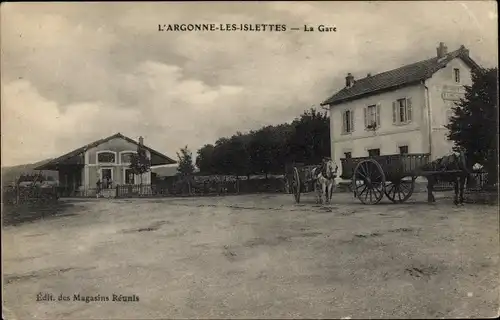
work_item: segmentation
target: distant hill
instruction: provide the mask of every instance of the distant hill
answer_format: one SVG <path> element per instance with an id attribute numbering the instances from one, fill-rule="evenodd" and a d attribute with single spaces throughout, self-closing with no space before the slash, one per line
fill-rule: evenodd
<path id="1" fill-rule="evenodd" d="M 57 171 L 48 171 L 46 170 L 42 171 L 34 170 L 34 168 L 39 166 L 48 162 L 53 159 L 48 159 L 34 163 L 7 167 L 2 167 L 1 170 L 2 183 L 7 184 L 14 181 L 22 174 L 28 174 L 41 173 L 46 176 L 50 176 L 58 180 L 58 175 Z"/>

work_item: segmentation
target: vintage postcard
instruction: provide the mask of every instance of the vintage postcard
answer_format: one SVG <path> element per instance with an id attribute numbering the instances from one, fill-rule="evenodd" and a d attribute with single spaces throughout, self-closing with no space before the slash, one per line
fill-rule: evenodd
<path id="1" fill-rule="evenodd" d="M 498 15 L 496 1 L 408 1 L 174 2 L 1 3 L 1 130 L 3 319 L 232 319 L 323 318 L 336 319 L 375 318 L 476 318 L 499 316 L 498 129 Z"/>

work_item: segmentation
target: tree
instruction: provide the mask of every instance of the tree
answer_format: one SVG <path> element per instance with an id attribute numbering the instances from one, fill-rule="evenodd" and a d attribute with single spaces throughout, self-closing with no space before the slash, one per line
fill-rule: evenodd
<path id="1" fill-rule="evenodd" d="M 273 158 L 273 145 L 271 139 L 272 127 L 268 126 L 260 129 L 260 130 L 251 133 L 251 139 L 249 143 L 250 154 L 249 152 L 251 166 L 254 172 L 260 174 L 264 173 L 267 177 L 271 170 Z"/>
<path id="2" fill-rule="evenodd" d="M 271 172 L 281 174 L 284 172 L 286 164 L 290 161 L 288 152 L 289 150 L 289 141 L 294 129 L 292 125 L 288 123 L 284 123 L 273 127 L 271 136 L 273 152 L 272 156 L 273 160 L 271 164 Z"/>
<path id="3" fill-rule="evenodd" d="M 139 144 L 137 149 L 137 153 L 133 154 L 132 154 L 131 158 L 130 169 L 132 170 L 133 174 L 141 176 L 140 177 L 140 185 L 144 184 L 143 183 L 143 174 L 149 171 L 150 171 L 151 164 L 150 160 L 147 156 L 146 150 L 143 145 Z"/>
<path id="4" fill-rule="evenodd" d="M 188 146 L 184 146 L 186 147 L 180 149 L 180 154 L 178 151 L 177 154 L 179 161 L 178 169 L 179 173 L 183 176 L 189 176 L 193 174 L 195 168 L 193 163 L 192 154 L 190 150 L 189 151 Z"/>
<path id="5" fill-rule="evenodd" d="M 214 153 L 215 147 L 211 144 L 207 144 L 200 148 L 197 152 L 196 162 L 195 160 L 196 165 L 200 171 L 201 172 L 205 174 L 214 174 L 215 172 L 214 161 Z"/>
<path id="6" fill-rule="evenodd" d="M 283 173 L 286 163 L 293 161 L 306 162 L 312 164 L 320 163 L 322 158 L 330 155 L 330 131 L 329 118 L 326 112 L 322 113 L 313 108 L 303 113 L 301 117 L 292 122 L 273 126 L 265 126 L 258 130 L 244 134 L 239 132 L 229 138 L 225 137 L 217 140 L 214 145 L 206 145 L 198 151 L 196 163 L 202 172 L 207 173 L 245 175 L 256 173 L 262 173 L 266 176 L 270 173 Z"/>
<path id="7" fill-rule="evenodd" d="M 313 108 L 303 113 L 300 118 L 292 121 L 293 131 L 288 142 L 288 152 L 287 152 L 289 161 L 303 162 L 309 164 L 314 164 L 321 163 L 323 157 L 330 156 L 330 123 L 329 118 L 326 112 L 324 113 L 319 112 Z"/>
<path id="8" fill-rule="evenodd" d="M 475 70 L 472 73 L 472 86 L 465 86 L 465 96 L 453 108 L 453 115 L 450 120 L 449 124 L 445 126 L 449 130 L 448 139 L 454 141 L 454 150 L 457 151 L 461 148 L 465 149 L 469 167 L 477 163 L 483 165 L 487 171 L 489 177 L 495 177 L 489 179 L 488 183 L 493 184 L 497 182 L 498 177 L 497 164 L 498 166 L 497 158 L 498 146 L 497 142 L 498 132 L 497 122 L 498 116 L 498 103 L 497 92 L 498 68 Z"/>
<path id="9" fill-rule="evenodd" d="M 252 172 L 251 168 L 249 150 L 248 151 L 249 146 L 250 136 L 247 134 L 245 135 L 240 132 L 235 133 L 237 134 L 231 137 L 227 143 L 227 149 L 226 153 L 229 171 L 227 173 L 239 176 L 244 175 L 249 176 Z"/>
<path id="10" fill-rule="evenodd" d="M 213 154 L 213 166 L 215 174 L 228 174 L 231 170 L 231 162 L 229 158 L 229 155 L 231 151 L 229 147 L 229 138 L 221 138 L 216 141 Z"/>

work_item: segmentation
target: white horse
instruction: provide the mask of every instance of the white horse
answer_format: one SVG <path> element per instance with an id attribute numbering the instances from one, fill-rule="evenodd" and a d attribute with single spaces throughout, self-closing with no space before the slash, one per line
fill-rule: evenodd
<path id="1" fill-rule="evenodd" d="M 323 202 L 323 194 L 325 197 L 325 203 L 330 203 L 331 201 L 333 191 L 336 186 L 335 183 L 335 179 L 337 175 L 338 167 L 334 161 L 329 159 L 324 161 L 322 165 L 313 169 L 311 173 L 314 180 L 314 187 L 317 194 L 317 203 L 322 204 Z"/>

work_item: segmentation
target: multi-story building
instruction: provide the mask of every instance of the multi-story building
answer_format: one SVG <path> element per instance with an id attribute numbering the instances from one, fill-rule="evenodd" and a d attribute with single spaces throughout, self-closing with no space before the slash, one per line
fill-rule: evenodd
<path id="1" fill-rule="evenodd" d="M 445 44 L 441 42 L 435 57 L 381 73 L 357 79 L 350 73 L 346 76 L 346 86 L 320 105 L 330 107 L 331 143 L 331 157 L 340 165 L 340 158 L 359 157 L 405 153 L 428 153 L 435 159 L 451 152 L 453 143 L 447 139 L 445 126 L 452 114 L 452 107 L 465 93 L 464 85 L 472 85 L 471 71 L 480 66 L 469 57 L 469 50 L 462 46 L 458 49 L 449 53 Z"/>

